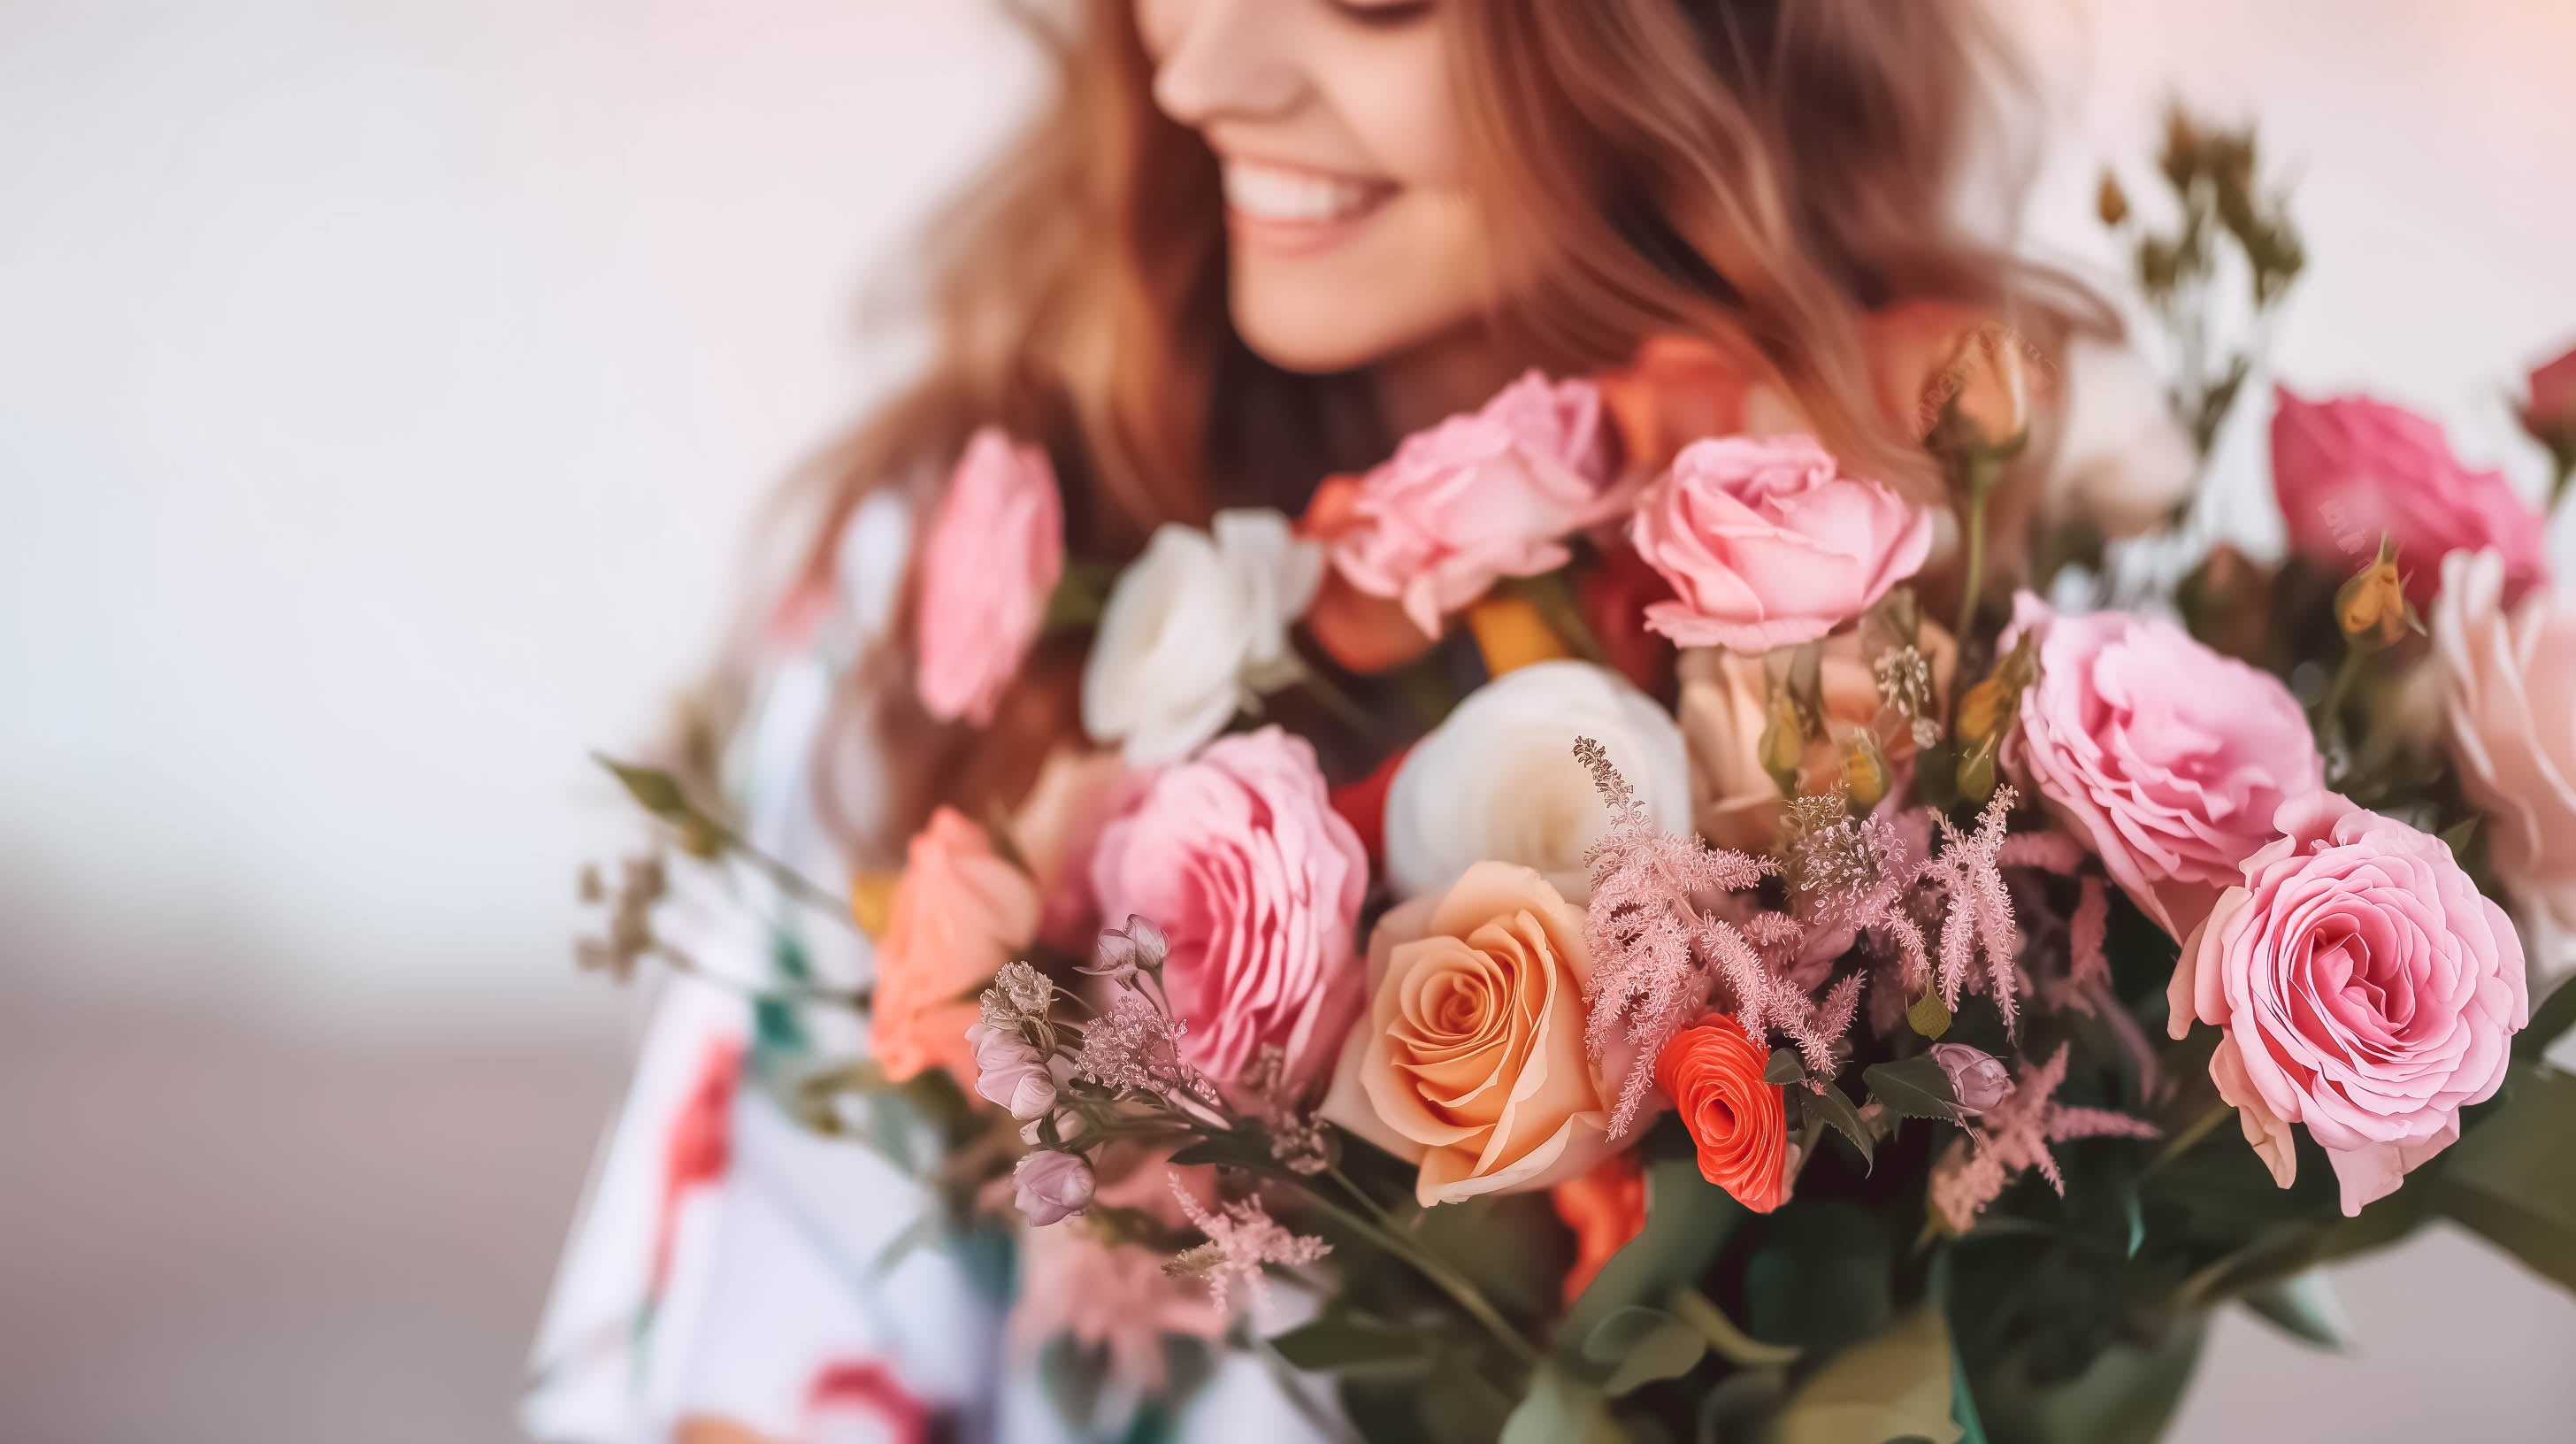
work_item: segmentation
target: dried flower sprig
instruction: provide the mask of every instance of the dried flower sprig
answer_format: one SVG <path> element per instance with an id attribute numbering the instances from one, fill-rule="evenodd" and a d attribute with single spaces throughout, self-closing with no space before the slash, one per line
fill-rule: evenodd
<path id="1" fill-rule="evenodd" d="M 1320 1238 L 1295 1233 L 1273 1219 L 1259 1197 L 1248 1197 L 1212 1210 L 1203 1206 L 1175 1176 L 1170 1185 L 1183 1213 L 1208 1241 L 1167 1261 L 1165 1271 L 1175 1277 L 1202 1277 L 1208 1282 L 1214 1304 L 1222 1312 L 1231 1312 L 1238 1294 L 1249 1294 L 1255 1301 L 1267 1298 L 1263 1270 L 1268 1267 L 1294 1268 L 1313 1264 L 1330 1253 L 1332 1247 Z"/>
<path id="2" fill-rule="evenodd" d="M 2113 1111 L 2060 1105 L 2053 1096 L 2068 1074 L 2069 1050 L 2062 1044 L 2048 1062 L 2034 1069 L 2025 1061 L 2011 1091 L 1964 1129 L 1967 1137 L 1954 1141 L 1932 1173 L 1929 1206 L 1953 1232 L 1969 1232 L 1981 1212 L 2022 1172 L 2036 1168 L 2062 1197 L 2065 1181 L 2049 1145 L 2089 1137 L 2153 1138 L 2159 1132 L 2153 1124 Z"/>

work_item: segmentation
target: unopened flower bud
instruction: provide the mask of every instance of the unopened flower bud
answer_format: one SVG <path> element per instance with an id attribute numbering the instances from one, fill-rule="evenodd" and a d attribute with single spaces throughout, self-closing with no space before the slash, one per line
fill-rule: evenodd
<path id="1" fill-rule="evenodd" d="M 966 1029 L 977 1072 L 974 1092 L 1025 1122 L 1047 1113 L 1055 1104 L 1058 1088 L 1046 1060 L 1018 1029 L 1002 1028 L 980 1021 Z"/>
<path id="2" fill-rule="evenodd" d="M 2384 540 L 2377 558 L 2339 588 L 2335 602 L 2339 626 L 2354 646 L 2369 650 L 2383 649 L 2403 640 L 2410 623 L 2403 578 L 2396 565 L 2394 547 Z"/>
<path id="3" fill-rule="evenodd" d="M 1964 1113 L 1980 1114 L 1994 1107 L 2011 1091 L 2012 1083 L 2005 1065 L 1990 1054 L 1969 1045 L 1945 1043 L 1932 1045 L 1928 1055 L 1940 1066 L 1950 1082 L 1954 1102 Z"/>
<path id="4" fill-rule="evenodd" d="M 2102 175 L 2097 195 L 2097 209 L 2100 219 L 2106 226 L 2117 227 L 2124 223 L 2130 212 L 2130 204 L 2115 174 L 2106 170 Z"/>
<path id="5" fill-rule="evenodd" d="M 1084 1211 L 1092 1198 L 1095 1180 L 1091 1165 L 1078 1154 L 1042 1150 L 1022 1158 L 1013 1173 L 1014 1203 L 1032 1225 L 1045 1227 Z"/>
<path id="6" fill-rule="evenodd" d="M 1093 956 L 1089 962 L 1077 965 L 1080 971 L 1118 981 L 1130 980 L 1140 971 L 1158 971 L 1169 951 L 1167 939 L 1151 921 L 1139 915 L 1130 915 L 1122 926 L 1104 930 L 1097 939 Z"/>
<path id="7" fill-rule="evenodd" d="M 1875 735 L 1864 730 L 1855 733 L 1843 743 L 1841 760 L 1844 792 L 1854 808 L 1865 812 L 1876 807 L 1889 791 L 1890 781 L 1888 763 Z"/>
<path id="8" fill-rule="evenodd" d="M 1767 724 L 1760 741 L 1760 761 L 1765 771 L 1786 795 L 1797 794 L 1799 772 L 1805 749 L 1805 729 L 1794 702 L 1785 690 L 1774 687 L 1767 709 Z"/>

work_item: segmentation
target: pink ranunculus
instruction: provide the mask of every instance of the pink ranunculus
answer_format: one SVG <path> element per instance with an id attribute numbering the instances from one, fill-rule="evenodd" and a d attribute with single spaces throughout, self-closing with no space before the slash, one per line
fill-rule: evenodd
<path id="1" fill-rule="evenodd" d="M 1061 577 L 1065 561 L 1062 504 L 1055 476 L 1043 450 L 1016 445 L 998 428 L 986 427 L 973 437 L 959 461 L 921 549 L 916 641 L 918 653 L 917 694 L 932 716 L 984 726 L 1040 633 L 1051 593 Z"/>
<path id="2" fill-rule="evenodd" d="M 2195 1019 L 2219 1025 L 2226 1034 L 2209 1066 L 2223 1098 L 2238 1109 L 2247 1137 L 2284 1188 L 2296 1177 L 2290 1125 L 2303 1122 L 2334 1163 L 2347 1216 L 2396 1189 L 2406 1173 L 2457 1139 L 2459 1110 L 2492 1096 L 2506 1075 L 2511 1037 L 2528 1023 L 2523 948 L 2505 912 L 2478 892 L 2441 840 L 2321 790 L 2284 806 L 2275 822 L 2281 837 L 2249 858 L 2204 925 L 2186 943 L 2169 989 L 2171 1032 L 2181 1039 Z"/>
<path id="3" fill-rule="evenodd" d="M 2001 645 L 2010 646 L 2024 629 L 2039 628 L 2039 679 L 2023 693 L 2009 764 L 2101 859 L 2110 875 L 2144 911 L 2178 939 L 2188 933 L 2238 875 L 2239 864 L 2275 837 L 2274 817 L 2284 802 L 2322 786 L 2322 766 L 2306 717 L 2288 690 L 2273 677 L 2208 649 L 2169 621 L 2118 611 L 2061 617 L 2028 592 L 2017 597 L 2014 627 Z"/>
<path id="4" fill-rule="evenodd" d="M 1406 439 L 1390 459 L 1364 477 L 1353 501 L 1354 523 L 1331 543 L 1330 558 L 1341 575 L 1360 591 L 1400 601 L 1408 617 L 1428 636 L 1439 636 L 1444 615 L 1477 600 L 1499 579 L 1552 572 L 1570 559 L 1563 538 L 1618 514 L 1600 392 L 1589 380 L 1553 382 L 1534 370 L 1501 391 L 1478 412 L 1459 415 Z"/>
<path id="5" fill-rule="evenodd" d="M 1354 929 L 1367 881 L 1367 859 L 1353 828 L 1331 809 L 1312 745 L 1275 727 L 1219 739 L 1190 761 L 1164 769 L 1103 830 L 1093 859 L 1093 882 L 1102 916 L 1151 918 L 1169 940 L 1164 982 L 1184 1024 L 1183 1055 L 1222 1084 L 1233 1081 L 1264 1043 L 1282 1047 L 1293 1079 L 1302 1083 L 1330 1064 L 1359 1005 L 1363 982 Z"/>
<path id="6" fill-rule="evenodd" d="M 1677 597 L 1646 608 L 1646 625 L 1684 646 L 1715 646 L 1749 654 L 1815 640 L 1855 618 L 1924 564 L 1932 541 L 1931 517 L 1879 482 L 1841 475 L 1833 458 L 1811 437 L 1767 439 L 1736 437 L 1698 441 L 1685 448 L 1641 500 L 1629 532 L 1639 554 L 1674 587 Z"/>
<path id="7" fill-rule="evenodd" d="M 2562 929 L 2576 930 L 2576 598 L 2555 587 L 2534 591 L 2509 610 L 2503 603 L 2503 567 L 2493 552 L 2456 552 L 2444 560 L 2444 578 L 2430 619 L 2446 741 L 2464 791 L 2485 817 L 2496 875 L 2518 900 L 2546 911 Z"/>
<path id="8" fill-rule="evenodd" d="M 2438 424 L 2405 410 L 2360 395 L 2311 402 L 2280 387 L 2270 436 L 2275 490 L 2293 549 L 2333 567 L 2355 570 L 2373 558 L 2384 536 L 2396 544 L 2410 599 L 2426 605 L 2438 589 L 2442 558 L 2453 551 L 2493 548 L 2504 558 L 2509 596 L 2515 597 L 2547 575 L 2542 522 L 2500 471 L 2471 469 L 2458 460 Z"/>

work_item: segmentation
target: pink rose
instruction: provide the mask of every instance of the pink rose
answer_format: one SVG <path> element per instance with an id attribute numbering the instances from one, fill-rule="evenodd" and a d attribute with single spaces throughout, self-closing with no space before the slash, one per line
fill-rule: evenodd
<path id="1" fill-rule="evenodd" d="M 1002 431 L 988 427 L 976 433 L 959 461 L 921 550 L 916 643 L 919 656 L 916 684 L 919 700 L 934 717 L 985 725 L 1042 629 L 1051 592 L 1061 577 L 1065 561 L 1061 496 L 1050 464 L 1041 449 L 1014 445 Z"/>
<path id="2" fill-rule="evenodd" d="M 1363 593 L 1400 600 L 1408 617 L 1428 636 L 1440 635 L 1443 616 L 1480 598 L 1499 578 L 1540 575 L 1567 564 L 1564 536 L 1617 515 L 1600 393 L 1590 381 L 1551 382 L 1534 370 L 1500 392 L 1478 412 L 1457 416 L 1405 440 L 1391 459 L 1366 475 L 1352 501 L 1353 522 L 1331 544 L 1331 559 L 1340 574 Z"/>
<path id="3" fill-rule="evenodd" d="M 2438 589 L 2441 558 L 2454 550 L 2496 549 L 2504 559 L 2510 596 L 2546 577 L 2542 521 L 2516 494 L 2501 471 L 2468 469 L 2454 456 L 2439 425 L 2392 405 L 2356 395 L 2311 403 L 2279 387 L 2271 438 L 2275 490 L 2293 549 L 2331 566 L 2356 569 L 2374 556 L 2384 534 L 2397 545 L 2410 599 L 2425 605 Z"/>
<path id="4" fill-rule="evenodd" d="M 2296 1177 L 2289 1125 L 2303 1122 L 2334 1163 L 2347 1216 L 2396 1189 L 2406 1173 L 2457 1139 L 2459 1110 L 2492 1096 L 2506 1075 L 2511 1037 L 2529 1021 L 2522 946 L 2503 910 L 2479 893 L 2440 840 L 2330 793 L 2318 792 L 2284 806 L 2275 822 L 2282 836 L 2249 858 L 2208 919 L 2185 945 L 2169 990 L 2172 1036 L 2183 1038 L 2196 1018 L 2227 1030 L 2210 1066 L 2223 1099 L 2237 1107 L 2247 1137 L 2284 1188 Z"/>
<path id="5" fill-rule="evenodd" d="M 2442 589 L 2430 616 L 2445 733 L 2464 791 L 2486 818 L 2495 871 L 2507 889 L 2527 904 L 2543 908 L 2562 928 L 2576 930 L 2576 720 L 2576 603 L 2550 587 L 2535 591 L 2509 610 L 2503 604 L 2504 570 L 2494 552 L 2455 552 L 2443 560 Z"/>
<path id="6" fill-rule="evenodd" d="M 1101 915 L 1149 917 L 1169 940 L 1164 982 L 1184 1024 L 1183 1055 L 1221 1083 L 1235 1079 L 1264 1043 L 1284 1049 L 1292 1078 L 1302 1083 L 1329 1065 L 1358 1004 L 1363 981 L 1354 932 L 1367 877 L 1367 860 L 1354 830 L 1328 805 L 1327 790 L 1310 743 L 1273 727 L 1211 743 L 1194 760 L 1163 770 L 1102 830 L 1092 868 Z"/>
<path id="7" fill-rule="evenodd" d="M 2576 453 L 2576 348 L 2535 368 L 2530 374 L 2523 419 L 2533 434 Z"/>
<path id="8" fill-rule="evenodd" d="M 2109 874 L 2145 912 L 2178 939 L 2191 930 L 2238 875 L 2239 864 L 2275 837 L 2274 816 L 2284 802 L 2322 786 L 2322 767 L 2305 714 L 2277 679 L 2205 647 L 2169 621 L 2117 611 L 2060 617 L 2026 592 L 2016 599 L 2015 624 L 2001 645 L 2010 646 L 2023 628 L 2040 628 L 2038 681 L 2023 693 L 2010 763 L 2073 832 L 2100 855 Z"/>
<path id="9" fill-rule="evenodd" d="M 1629 532 L 1639 554 L 1674 587 L 1678 597 L 1646 608 L 1646 625 L 1686 647 L 1715 646 L 1749 654 L 1816 640 L 1859 615 L 1922 565 L 1931 546 L 1932 519 L 1883 484 L 1840 475 L 1834 459 L 1810 437 L 1765 440 L 1737 437 L 1698 441 L 1685 448 L 1641 500 Z"/>

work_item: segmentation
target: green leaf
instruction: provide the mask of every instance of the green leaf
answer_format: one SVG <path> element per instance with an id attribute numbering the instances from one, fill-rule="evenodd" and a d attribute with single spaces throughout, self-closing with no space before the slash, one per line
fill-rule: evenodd
<path id="1" fill-rule="evenodd" d="M 1529 1392 L 1505 1422 L 1496 1444 L 1625 1444 L 1626 1436 L 1609 1418 L 1606 1398 L 1600 1392 L 1575 1381 L 1553 1366 L 1542 1365 L 1534 1375 Z"/>
<path id="2" fill-rule="evenodd" d="M 1891 1297 L 1892 1245 L 1885 1227 L 1873 1213 L 1846 1199 L 1800 1199 L 1798 1205 L 1770 1216 L 1763 1237 L 1745 1263 L 1743 1321 L 1755 1337 L 1827 1352 L 1863 1340 L 1885 1328 L 1893 1314 Z"/>
<path id="3" fill-rule="evenodd" d="M 2482 819 L 2474 814 L 2449 828 L 2443 829 L 2437 836 L 2447 846 L 2457 859 L 2462 859 L 2474 838 Z M 2413 610 L 2409 607 L 2410 617 Z"/>
<path id="4" fill-rule="evenodd" d="M 1913 1031 L 1924 1038 L 1936 1040 L 1944 1035 L 1952 1025 L 1953 1014 L 1942 998 L 1937 988 L 1927 988 L 1926 993 L 1909 1007 L 1907 1015 L 1908 1022 Z"/>
<path id="5" fill-rule="evenodd" d="M 2452 1149 L 2442 1178 L 2444 1211 L 2536 1270 L 2570 1289 L 2576 1289 L 2576 1145 L 2576 1076 L 2549 1068 L 2524 1065 L 2509 1084 L 2510 1098 L 2503 1108 L 2485 1118 Z"/>
<path id="6" fill-rule="evenodd" d="M 1937 1061 L 1928 1055 L 1869 1066 L 1862 1075 L 1868 1095 L 1894 1116 L 1957 1122 L 1959 1113 L 1950 1080 Z"/>
<path id="7" fill-rule="evenodd" d="M 1610 1315 L 1585 1338 L 1580 1352 L 1587 1361 L 1613 1366 L 1601 1389 L 1612 1398 L 1623 1396 L 1648 1383 L 1682 1376 L 1698 1363 L 1708 1346 L 1698 1330 L 1674 1316 L 1650 1308 L 1630 1306 Z"/>
<path id="8" fill-rule="evenodd" d="M 1118 574 L 1116 567 L 1095 561 L 1076 559 L 1067 564 L 1056 586 L 1050 594 L 1042 630 L 1051 632 L 1089 627 L 1095 625 L 1105 609 L 1107 599 Z"/>
<path id="9" fill-rule="evenodd" d="M 1781 1048 L 1771 1052 L 1765 1068 L 1764 1082 L 1775 1085 L 1785 1085 L 1803 1081 L 1807 1075 L 1802 1058 L 1795 1049 Z"/>
<path id="10" fill-rule="evenodd" d="M 636 803 L 658 819 L 677 820 L 689 817 L 693 811 L 680 784 L 671 774 L 663 770 L 622 763 L 603 754 L 593 753 L 594 758 L 617 779 Z"/>
<path id="11" fill-rule="evenodd" d="M 2537 1059 L 2552 1044 L 2576 1024 L 2576 975 L 2560 980 L 2549 994 L 2531 1009 L 2528 1026 L 2514 1040 L 2513 1050 L 2517 1059 Z"/>
<path id="12" fill-rule="evenodd" d="M 1376 1377 L 1425 1369 L 1430 1362 L 1422 1336 L 1382 1321 L 1340 1313 L 1330 1313 L 1266 1341 L 1292 1368 L 1311 1373 L 1361 1374 Z"/>
<path id="13" fill-rule="evenodd" d="M 1741 1204 L 1700 1176 L 1694 1158 L 1653 1160 L 1646 1168 L 1648 1213 L 1639 1234 L 1606 1262 L 1596 1279 L 1573 1304 L 1562 1328 L 1563 1338 L 1584 1339 L 1606 1318 L 1626 1306 L 1660 1300 L 1677 1284 L 1696 1284 L 1748 1214 Z"/>
<path id="14" fill-rule="evenodd" d="M 2243 1302 L 2259 1316 L 2297 1338 L 2327 1350 L 2340 1352 L 2350 1343 L 2350 1321 L 2327 1276 L 2314 1270 L 2244 1293 Z"/>
<path id="15" fill-rule="evenodd" d="M 1952 1346 L 1946 1324 L 1937 1310 L 1925 1305 L 1904 1316 L 1887 1331 L 1830 1357 L 1784 1401 L 1769 1437 L 1773 1444 L 1845 1444 L 1916 1437 L 1942 1444 L 1959 1444 L 1964 1432 L 1954 1417 Z"/>
<path id="16" fill-rule="evenodd" d="M 1787 1365 L 1800 1357 L 1802 1351 L 1795 1347 L 1762 1342 L 1743 1332 L 1717 1306 L 1695 1288 L 1679 1287 L 1669 1296 L 1673 1315 L 1697 1329 L 1708 1346 L 1729 1362 L 1746 1368 Z"/>
<path id="17" fill-rule="evenodd" d="M 1833 1083 L 1823 1084 L 1821 1092 L 1803 1091 L 1801 1095 L 1807 1106 L 1831 1128 L 1848 1141 L 1859 1154 L 1866 1173 L 1874 1168 L 1874 1139 L 1867 1124 L 1862 1120 L 1853 1104 Z"/>

